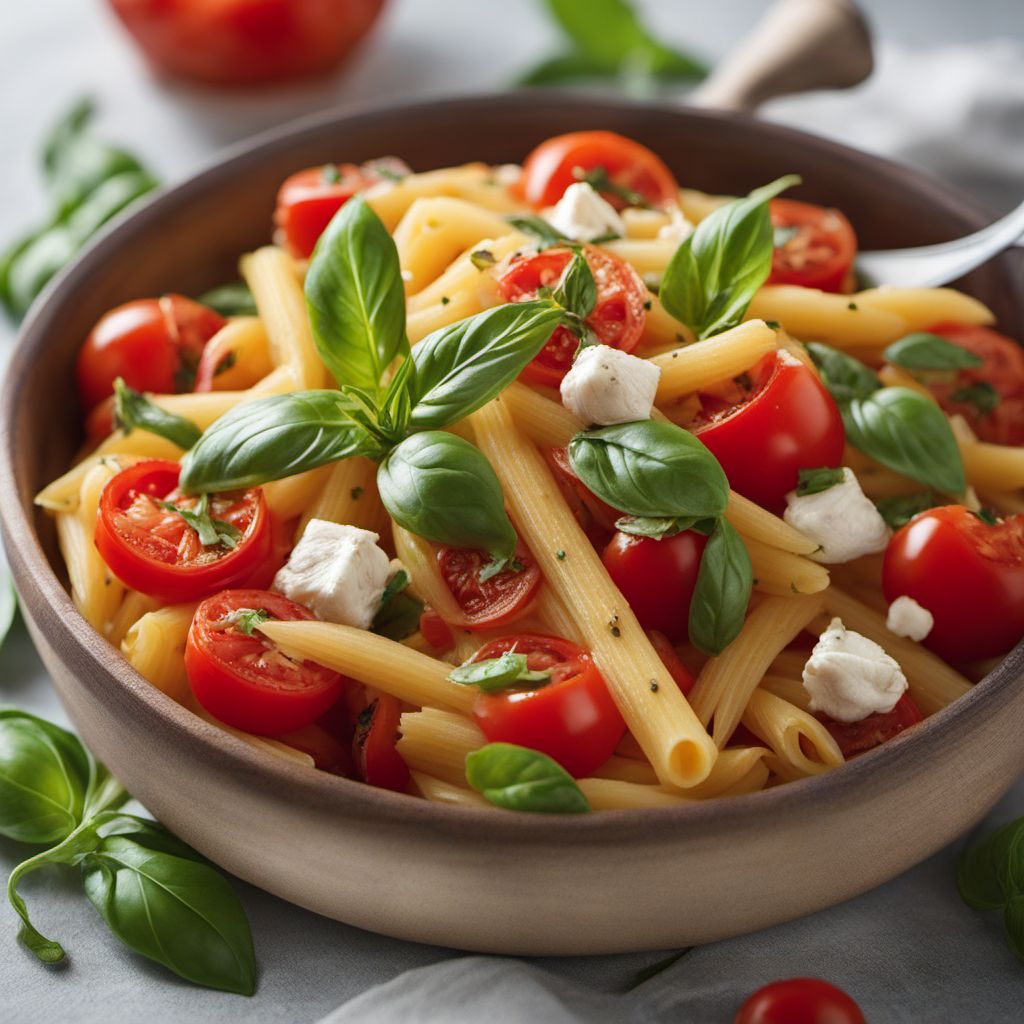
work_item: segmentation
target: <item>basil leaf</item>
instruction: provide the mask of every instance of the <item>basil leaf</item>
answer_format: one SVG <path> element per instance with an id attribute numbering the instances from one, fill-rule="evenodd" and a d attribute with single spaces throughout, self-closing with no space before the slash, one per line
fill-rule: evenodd
<path id="1" fill-rule="evenodd" d="M 597 290 L 593 274 L 585 257 L 580 251 L 574 251 L 572 258 L 566 267 L 552 295 L 553 300 L 568 312 L 581 319 L 585 319 L 593 312 L 597 298 Z"/>
<path id="2" fill-rule="evenodd" d="M 923 511 L 939 506 L 943 503 L 934 492 L 930 490 L 907 496 L 894 496 L 881 499 L 875 502 L 878 511 L 887 524 L 894 530 L 898 530 L 907 524 L 914 516 Z"/>
<path id="3" fill-rule="evenodd" d="M 77 737 L 61 728 L 26 712 L 4 709 L 0 714 L 0 834 L 21 842 L 38 844 L 58 842 L 70 835 L 81 821 L 90 774 L 90 758 Z"/>
<path id="4" fill-rule="evenodd" d="M 511 651 L 502 652 L 500 657 L 467 663 L 453 669 L 448 678 L 453 682 L 464 685 L 476 685 L 482 692 L 489 693 L 524 684 L 545 684 L 551 681 L 550 673 L 529 670 L 527 655 Z"/>
<path id="5" fill-rule="evenodd" d="M 409 428 L 413 430 L 435 430 L 455 422 L 483 406 L 512 382 L 545 345 L 564 316 L 564 311 L 551 300 L 542 299 L 499 306 L 436 331 L 417 344 L 412 355 L 415 366 L 415 380 Z"/>
<path id="6" fill-rule="evenodd" d="M 1024 960 L 1024 895 L 1017 895 L 1008 901 L 1004 910 L 1004 927 L 1009 944 L 1019 959 Z"/>
<path id="7" fill-rule="evenodd" d="M 224 877 L 207 864 L 154 849 L 123 835 L 108 835 L 80 862 L 86 894 L 113 932 L 126 945 L 195 984 L 251 996 L 255 989 L 255 961 L 250 930 L 242 905 Z"/>
<path id="8" fill-rule="evenodd" d="M 385 371 L 397 355 L 409 352 L 405 329 L 405 296 L 397 250 L 390 234 L 370 207 L 358 195 L 346 202 L 330 223 L 316 245 L 305 280 L 306 303 L 317 351 L 339 384 L 354 385 L 376 394 Z"/>
<path id="9" fill-rule="evenodd" d="M 127 386 L 122 378 L 118 377 L 114 382 L 115 402 L 114 415 L 115 423 L 128 435 L 134 429 L 140 429 L 164 438 L 184 450 L 191 448 L 201 436 L 201 431 L 192 421 L 163 409 L 143 394 Z"/>
<path id="10" fill-rule="evenodd" d="M 606 167 L 600 165 L 585 171 L 581 168 L 574 168 L 574 175 L 577 180 L 588 184 L 603 197 L 611 197 L 619 200 L 627 206 L 645 209 L 654 209 L 653 204 L 641 193 L 613 180 Z"/>
<path id="11" fill-rule="evenodd" d="M 983 416 L 991 414 L 1001 404 L 1001 395 L 989 381 L 979 381 L 969 386 L 954 391 L 950 397 L 953 401 L 962 402 L 973 405 L 979 414 Z"/>
<path id="12" fill-rule="evenodd" d="M 800 181 L 798 176 L 789 175 L 718 208 L 700 222 L 693 233 L 683 241 L 665 269 L 658 294 L 666 310 L 674 317 L 690 327 L 702 339 L 739 324 L 755 293 L 768 278 L 772 267 L 773 232 L 769 214 L 769 199 Z"/>
<path id="13" fill-rule="evenodd" d="M 1009 900 L 1024 893 L 1024 817 L 1000 828 L 980 842 L 969 846 L 959 859 L 957 867 L 957 886 L 962 899 L 975 910 L 1001 909 Z"/>
<path id="14" fill-rule="evenodd" d="M 212 492 L 242 489 L 289 476 L 354 455 L 377 457 L 382 453 L 381 447 L 350 415 L 350 405 L 337 391 L 317 390 L 265 397 L 240 404 L 215 421 L 183 458 L 180 485 L 186 493 Z"/>
<path id="15" fill-rule="evenodd" d="M 724 512 L 729 492 L 728 482 L 716 459 L 696 437 L 674 424 L 654 421 L 639 421 L 585 431 L 576 435 L 568 446 L 570 461 L 575 472 L 591 491 L 611 506 L 632 516 L 653 517 L 716 518 Z"/>
<path id="16" fill-rule="evenodd" d="M 505 743 L 490 743 L 466 756 L 466 777 L 470 786 L 495 805 L 512 810 L 548 813 L 585 813 L 591 810 L 589 803 L 569 773 L 550 757 L 528 748 Z"/>
<path id="17" fill-rule="evenodd" d="M 418 600 L 407 592 L 409 578 L 405 570 L 400 570 L 388 583 L 382 598 L 380 608 L 374 618 L 371 628 L 373 632 L 393 640 L 399 641 L 417 632 L 424 605 Z"/>
<path id="18" fill-rule="evenodd" d="M 798 473 L 799 482 L 795 492 L 799 497 L 823 492 L 843 482 L 844 478 L 844 472 L 842 468 L 821 467 L 812 469 L 800 469 Z"/>
<path id="19" fill-rule="evenodd" d="M 231 549 L 235 548 L 242 535 L 241 531 L 230 523 L 214 519 L 210 516 L 208 494 L 204 493 L 194 508 L 186 508 L 169 501 L 158 501 L 161 508 L 179 515 L 189 527 L 197 533 L 200 544 L 204 547 L 222 546 Z"/>
<path id="20" fill-rule="evenodd" d="M 536 236 L 540 247 L 545 248 L 557 247 L 566 243 L 567 239 L 547 221 L 536 215 L 510 215 L 505 218 L 507 222 L 522 232 Z"/>
<path id="21" fill-rule="evenodd" d="M 239 281 L 214 287 L 200 295 L 197 301 L 211 308 L 224 317 L 249 316 L 256 316 L 258 312 L 253 296 L 247 284 L 243 281 Z"/>
<path id="22" fill-rule="evenodd" d="M 379 428 L 384 435 L 396 443 L 406 435 L 411 417 L 416 374 L 416 365 L 411 358 L 405 357 L 388 386 L 381 401 L 378 417 Z"/>
<path id="23" fill-rule="evenodd" d="M 850 400 L 866 398 L 881 388 L 876 374 L 869 368 L 853 357 L 821 343 L 809 342 L 806 347 L 819 372 L 822 381 L 837 402 L 841 404 Z"/>
<path id="24" fill-rule="evenodd" d="M 961 456 L 949 422 L 942 410 L 926 397 L 908 388 L 889 387 L 877 391 L 865 399 L 853 401 L 841 408 L 848 442 L 866 454 L 899 473 L 949 494 L 958 495 L 965 491 L 966 483 Z"/>
<path id="25" fill-rule="evenodd" d="M 693 527 L 698 520 L 696 517 L 676 517 L 624 516 L 616 520 L 615 526 L 618 531 L 632 535 L 654 538 L 658 540 L 673 536 Z"/>
<path id="26" fill-rule="evenodd" d="M 454 435 L 438 431 L 429 431 L 412 435 L 393 449 L 379 466 L 377 481 L 381 501 L 396 523 L 413 533 L 435 543 L 485 551 L 502 567 L 514 558 L 517 535 L 506 513 L 501 485 L 486 457 L 470 443 Z"/>
<path id="27" fill-rule="evenodd" d="M 689 613 L 689 634 L 692 643 L 705 653 L 715 656 L 721 653 L 736 637 L 742 629 L 753 585 L 753 573 L 749 555 L 740 536 L 724 517 L 719 520 L 704 549 Z"/>
<path id="28" fill-rule="evenodd" d="M 915 332 L 896 341 L 884 349 L 883 356 L 888 362 L 908 369 L 925 370 L 954 370 L 982 367 L 983 360 L 974 353 L 938 335 L 926 332 Z"/>

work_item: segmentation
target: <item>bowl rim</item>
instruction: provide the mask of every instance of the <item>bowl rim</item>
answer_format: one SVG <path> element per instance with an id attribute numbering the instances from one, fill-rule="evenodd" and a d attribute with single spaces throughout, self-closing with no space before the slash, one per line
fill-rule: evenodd
<path id="1" fill-rule="evenodd" d="M 116 686 L 138 719 L 153 715 L 178 733 L 183 754 L 189 745 L 201 749 L 207 763 L 248 776 L 258 775 L 296 800 L 358 813 L 371 812 L 380 822 L 429 827 L 472 839 L 485 827 L 489 837 L 546 845 L 588 843 L 597 838 L 629 843 L 638 837 L 672 840 L 684 829 L 743 830 L 819 800 L 845 801 L 905 759 L 941 753 L 971 719 L 987 711 L 986 702 L 1005 703 L 1024 678 L 1024 640 L 969 692 L 904 735 L 826 773 L 745 795 L 654 809 L 613 810 L 581 815 L 497 814 L 492 809 L 444 805 L 374 787 L 264 754 L 202 719 L 146 681 L 78 612 L 40 545 L 30 494 L 28 509 L 20 501 L 23 484 L 16 471 L 17 397 L 44 347 L 59 299 L 101 269 L 107 256 L 174 209 L 191 203 L 193 195 L 215 188 L 267 154 L 284 150 L 331 127 L 357 128 L 361 122 L 435 115 L 494 116 L 505 110 L 543 103 L 592 119 L 612 109 L 714 124 L 729 122 L 750 130 L 754 137 L 784 145 L 792 143 L 904 180 L 925 198 L 982 226 L 989 220 L 981 207 L 954 187 L 916 169 L 787 126 L 764 122 L 744 114 L 697 109 L 676 104 L 582 95 L 551 90 L 534 90 L 492 94 L 438 96 L 412 101 L 342 105 L 291 121 L 232 145 L 178 185 L 160 187 L 138 205 L 112 221 L 43 291 L 21 326 L 0 395 L 0 492 L 17 496 L 17 501 L 0 503 L 0 527 L 15 580 L 41 632 L 61 632 L 89 660 L 89 670 L 79 681 L 98 701 L 107 682 Z"/>

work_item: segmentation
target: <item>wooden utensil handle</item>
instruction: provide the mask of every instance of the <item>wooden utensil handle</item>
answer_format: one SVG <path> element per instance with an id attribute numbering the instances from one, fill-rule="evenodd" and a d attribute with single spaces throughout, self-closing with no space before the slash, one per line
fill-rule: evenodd
<path id="1" fill-rule="evenodd" d="M 765 14 L 748 35 L 720 64 L 691 99 L 700 106 L 751 112 L 765 101 L 778 96 L 810 90 L 846 88 L 858 84 L 870 74 L 874 65 L 870 31 L 862 13 L 853 0 L 778 0 Z"/>

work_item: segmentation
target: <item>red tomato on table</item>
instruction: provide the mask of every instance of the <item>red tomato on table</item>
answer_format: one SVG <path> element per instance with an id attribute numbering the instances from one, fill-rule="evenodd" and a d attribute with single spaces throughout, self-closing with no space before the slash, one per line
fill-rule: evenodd
<path id="1" fill-rule="evenodd" d="M 847 759 L 867 751 L 891 739 L 907 728 L 922 721 L 924 716 L 908 693 L 904 693 L 891 711 L 874 713 L 859 721 L 851 722 L 841 722 L 819 712 L 816 716 L 828 730 Z"/>
<path id="2" fill-rule="evenodd" d="M 185 666 L 191 688 L 198 702 L 214 717 L 232 727 L 259 735 L 281 736 L 311 725 L 338 700 L 346 680 L 338 673 L 309 661 L 297 661 L 285 655 L 256 630 L 249 636 L 239 628 L 233 616 L 241 610 L 261 611 L 280 621 L 311 620 L 314 616 L 305 608 L 273 591 L 245 590 L 225 590 L 203 601 L 196 610 L 186 643 Z"/>
<path id="3" fill-rule="evenodd" d="M 952 505 L 921 512 L 893 536 L 885 552 L 882 574 L 883 592 L 890 603 L 902 595 L 911 597 L 933 614 L 934 628 L 922 642 L 945 660 L 953 663 L 986 659 L 1007 653 L 1024 635 L 1024 515 L 1010 516 L 991 525 L 962 506 Z"/>
<path id="4" fill-rule="evenodd" d="M 628 353 L 636 347 L 642 335 L 646 318 L 647 289 L 633 267 L 607 252 L 592 246 L 585 246 L 583 251 L 597 285 L 597 299 L 594 309 L 585 322 L 601 343 Z M 540 289 L 554 287 L 574 255 L 571 249 L 553 248 L 535 254 L 515 256 L 497 280 L 498 291 L 507 303 L 536 299 Z M 580 341 L 567 327 L 559 326 L 541 351 L 523 371 L 520 378 L 530 383 L 557 388 L 571 366 Z"/>
<path id="5" fill-rule="evenodd" d="M 775 982 L 756 991 L 741 1007 L 734 1020 L 734 1024 L 865 1024 L 863 1013 L 852 998 L 836 986 L 817 978 L 796 978 Z"/>
<path id="6" fill-rule="evenodd" d="M 614 185 L 636 193 L 650 206 L 662 206 L 677 201 L 679 186 L 671 172 L 661 159 L 648 148 L 628 138 L 609 131 L 580 131 L 552 137 L 535 148 L 525 159 L 521 187 L 525 200 L 537 209 L 554 205 L 569 187 L 589 172 L 603 171 Z M 603 192 L 603 197 L 618 210 L 630 205 L 614 192 Z"/>
<path id="7" fill-rule="evenodd" d="M 409 770 L 396 748 L 399 733 L 401 705 L 397 698 L 387 694 L 381 694 L 367 705 L 356 719 L 352 750 L 359 776 L 364 782 L 377 787 L 402 792 L 407 789 L 410 778 Z"/>
<path id="8" fill-rule="evenodd" d="M 464 614 L 464 621 L 452 624 L 470 630 L 492 629 L 502 627 L 525 613 L 531 604 L 542 581 L 540 570 L 528 549 L 520 541 L 514 557 L 521 567 L 507 569 L 485 580 L 481 580 L 480 574 L 490 559 L 486 553 L 464 548 L 440 546 L 437 553 L 438 567 L 442 578 Z"/>
<path id="9" fill-rule="evenodd" d="M 335 69 L 371 28 L 385 0 L 110 0 L 113 8 L 155 69 L 178 77 L 218 85 L 240 85 L 312 76 Z"/>
<path id="10" fill-rule="evenodd" d="M 198 533 L 178 512 L 164 507 L 165 502 L 193 512 L 199 501 L 178 491 L 179 463 L 165 460 L 143 460 L 121 471 L 106 484 L 100 499 L 94 537 L 97 550 L 113 573 L 127 585 L 145 594 L 172 603 L 200 598 L 225 588 L 246 585 L 265 572 L 273 553 L 273 530 L 261 488 L 209 497 L 210 518 L 228 524 L 238 532 L 233 545 L 225 542 L 203 546 Z"/>
<path id="11" fill-rule="evenodd" d="M 857 239 L 852 227 L 846 217 L 838 210 L 787 198 L 777 198 L 770 201 L 770 215 L 775 234 L 775 245 L 773 251 L 772 271 L 767 283 L 796 285 L 831 292 L 841 292 L 849 277 L 857 251 Z"/>
<path id="12" fill-rule="evenodd" d="M 783 511 L 786 493 L 797 487 L 800 468 L 839 467 L 844 454 L 845 434 L 839 407 L 812 370 L 787 352 L 781 351 L 768 355 L 742 380 L 741 391 L 734 402 L 704 401 L 704 413 L 690 428 L 720 462 L 732 489 L 773 512 Z"/>
<path id="13" fill-rule="evenodd" d="M 474 707 L 474 717 L 489 741 L 510 743 L 535 749 L 550 756 L 576 777 L 591 774 L 613 754 L 625 731 L 625 723 L 589 653 L 574 643 L 557 637 L 533 634 L 518 634 L 490 641 L 479 650 L 473 660 L 482 661 L 497 658 L 510 650 L 526 655 L 528 670 L 550 673 L 550 681 L 539 688 L 480 694 Z"/>

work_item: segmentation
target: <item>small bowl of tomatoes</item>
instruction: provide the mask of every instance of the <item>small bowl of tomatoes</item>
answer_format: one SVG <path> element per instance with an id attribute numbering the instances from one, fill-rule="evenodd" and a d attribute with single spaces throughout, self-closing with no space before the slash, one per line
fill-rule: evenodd
<path id="1" fill-rule="evenodd" d="M 480 160 L 496 165 L 519 160 L 545 139 L 584 129 L 617 131 L 657 151 L 678 180 L 708 192 L 738 194 L 788 172 L 803 175 L 799 201 L 842 209 L 866 249 L 934 243 L 976 230 L 989 219 L 957 192 L 918 173 L 812 136 L 738 116 L 660 105 L 532 93 L 443 100 L 321 115 L 267 135 L 111 226 L 46 292 L 27 321 L 10 367 L 2 407 L 0 524 L 30 629 L 77 731 L 129 790 L 174 831 L 225 869 L 281 897 L 355 925 L 412 940 L 500 953 L 569 955 L 677 947 L 750 931 L 829 906 L 888 880 L 951 841 L 984 815 L 1024 767 L 1024 651 L 1011 653 L 965 696 L 912 729 L 830 773 L 745 796 L 658 809 L 558 816 L 439 806 L 385 788 L 402 767 L 387 757 L 400 709 L 397 702 L 359 711 L 361 771 L 382 781 L 374 787 L 340 775 L 272 758 L 208 723 L 149 684 L 77 612 L 67 591 L 52 526 L 32 505 L 33 494 L 63 471 L 84 439 L 77 384 L 98 396 L 120 372 L 105 330 L 93 335 L 85 367 L 78 362 L 84 341 L 102 313 L 150 294 L 169 299 L 129 311 L 141 346 L 154 346 L 153 373 L 175 372 L 156 358 L 167 333 L 190 339 L 216 329 L 182 300 L 236 277 L 237 256 L 266 242 L 281 184 L 303 167 L 349 164 L 360 170 L 381 154 L 398 154 L 418 171 Z M 1014 257 L 1007 253 L 959 283 L 992 308 L 1006 333 L 1024 337 L 1024 301 Z M 139 495 L 174 496 L 174 468 L 143 464 L 125 493 L 110 493 L 111 521 Z M 243 537 L 260 537 L 260 504 L 244 496 L 216 512 Z M 295 182 L 297 235 L 316 229 L 318 182 Z M 129 532 L 114 530 L 103 541 L 125 572 L 137 570 Z M 590 670 L 574 649 L 538 650 L 569 679 Z M 711 420 L 704 429 L 725 460 L 733 443 L 726 421 Z M 566 494 L 586 499 L 563 456 L 552 457 Z M 806 211 L 790 204 L 780 209 L 778 230 L 798 227 Z M 594 503 L 584 508 L 596 532 L 606 528 L 609 509 Z M 658 610 L 658 564 L 647 566 L 653 610 Z M 510 290 L 538 287 L 524 270 L 507 283 Z M 213 647 L 197 676 L 217 682 Z M 699 557 L 691 539 L 677 545 L 681 564 Z M 636 557 L 626 549 L 609 553 L 610 571 Z M 803 257 L 794 250 L 779 272 L 796 273 Z M 324 676 L 324 700 L 334 700 L 337 679 Z M 841 230 L 821 243 L 838 253 Z M 231 609 L 209 608 L 205 617 L 221 620 Z M 814 406 L 814 389 L 791 400 Z M 266 537 L 247 555 L 265 557 Z M 786 367 L 764 366 L 764 375 L 782 375 Z M 559 351 L 543 372 L 558 373 Z M 680 686 L 692 682 L 680 664 Z"/>

